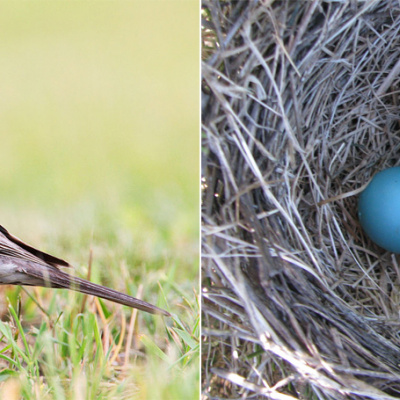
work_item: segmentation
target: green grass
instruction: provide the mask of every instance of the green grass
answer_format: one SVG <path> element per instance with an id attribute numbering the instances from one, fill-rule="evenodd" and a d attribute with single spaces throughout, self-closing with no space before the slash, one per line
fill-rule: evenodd
<path id="1" fill-rule="evenodd" d="M 136 331 L 128 354 L 126 349 L 130 328 L 130 312 L 116 311 L 114 306 L 107 307 L 103 302 L 101 316 L 94 312 L 89 312 L 90 306 L 81 313 L 79 309 L 83 302 L 76 298 L 62 312 L 56 304 L 62 304 L 65 299 L 58 295 L 51 308 L 49 314 L 43 314 L 42 322 L 34 324 L 30 323 L 30 328 L 24 328 L 26 324 L 10 304 L 9 310 L 12 317 L 9 322 L 0 322 L 0 337 L 3 348 L 0 352 L 0 382 L 6 382 L 11 378 L 16 380 L 17 391 L 25 399 L 118 399 L 176 399 L 197 398 L 199 333 L 198 316 L 198 307 L 194 304 L 187 304 L 183 322 L 176 313 L 171 320 L 163 322 L 160 317 L 149 316 L 143 319 Z"/>
<path id="2" fill-rule="evenodd" d="M 17 399 L 198 399 L 199 375 L 198 234 L 199 230 L 198 3 L 185 1 L 119 2 L 1 2 L 0 25 L 0 136 L 0 223 L 27 242 L 71 262 L 79 276 L 87 277 L 90 252 L 93 256 L 90 280 L 135 296 L 142 290 L 142 298 L 170 311 L 174 317 L 169 319 L 138 312 L 133 330 L 131 323 L 132 310 L 106 301 L 96 302 L 79 294 L 61 290 L 9 287 L 0 287 L 0 398 Z"/>

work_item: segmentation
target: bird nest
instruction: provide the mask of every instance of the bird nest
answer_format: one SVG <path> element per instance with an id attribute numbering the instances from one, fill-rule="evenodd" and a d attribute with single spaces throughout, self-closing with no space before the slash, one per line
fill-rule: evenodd
<path id="1" fill-rule="evenodd" d="M 202 128 L 202 214 L 203 398 L 335 399 L 400 399 L 400 258 L 373 244 L 362 231 L 357 216 L 357 196 L 377 171 L 400 164 L 400 5 L 398 1 L 304 0 L 224 1 L 203 1 Z"/>

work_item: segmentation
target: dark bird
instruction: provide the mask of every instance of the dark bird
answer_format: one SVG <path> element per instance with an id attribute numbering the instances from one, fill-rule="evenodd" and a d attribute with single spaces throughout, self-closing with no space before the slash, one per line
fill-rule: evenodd
<path id="1" fill-rule="evenodd" d="M 61 288 L 73 290 L 105 299 L 150 313 L 171 316 L 168 312 L 149 303 L 114 290 L 68 274 L 60 270 L 59 267 L 71 267 L 68 262 L 36 249 L 30 246 L 8 232 L 5 228 L 0 225 L 0 284 L 39 286 L 55 288 Z"/>

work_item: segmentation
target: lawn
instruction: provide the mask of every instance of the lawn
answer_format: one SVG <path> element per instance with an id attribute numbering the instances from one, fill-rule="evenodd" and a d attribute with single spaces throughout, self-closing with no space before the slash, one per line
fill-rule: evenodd
<path id="1" fill-rule="evenodd" d="M 155 304 L 172 312 L 172 319 L 133 311 L 129 308 L 66 291 L 39 288 L 0 287 L 0 398 L 21 399 L 198 399 L 198 356 L 199 180 L 199 128 L 198 5 L 196 1 L 64 2 L 2 2 L 0 6 L 0 161 L 0 223 L 12 233 L 36 247 L 67 260 L 75 267 L 73 273 Z"/>

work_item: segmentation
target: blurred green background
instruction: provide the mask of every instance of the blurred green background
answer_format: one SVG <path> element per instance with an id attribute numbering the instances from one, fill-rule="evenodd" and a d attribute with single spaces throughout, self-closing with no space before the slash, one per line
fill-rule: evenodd
<path id="1" fill-rule="evenodd" d="M 131 240 L 135 250 L 143 255 L 193 257 L 197 254 L 199 198 L 198 191 L 199 161 L 199 114 L 198 5 L 196 1 L 168 1 L 75 2 L 0 2 L 0 223 L 19 236 L 35 245 L 51 250 L 51 236 L 61 234 L 70 239 L 76 232 L 95 233 L 107 226 L 110 231 L 125 231 Z M 197 271 L 192 271 L 185 275 L 189 278 L 197 277 Z M 63 255 L 74 263 L 75 254 Z"/>
<path id="2" fill-rule="evenodd" d="M 93 249 L 93 263 L 91 280 L 135 296 L 143 284 L 143 299 L 171 311 L 174 317 L 165 319 L 140 312 L 136 325 L 139 337 L 134 340 L 136 353 L 125 354 L 122 346 L 117 361 L 105 370 L 96 350 L 100 344 L 85 333 L 87 321 L 96 321 L 101 332 L 109 323 L 117 343 L 121 330 L 121 315 L 128 317 L 130 310 L 104 302 L 109 317 L 107 324 L 93 313 L 93 300 L 88 300 L 83 318 L 75 318 L 84 300 L 72 292 L 28 288 L 31 298 L 13 286 L 0 289 L 0 319 L 11 320 L 6 298 L 16 307 L 21 294 L 23 327 L 28 337 L 27 357 L 41 366 L 29 372 L 12 364 L 0 367 L 1 376 L 27 376 L 26 382 L 19 381 L 24 398 L 70 398 L 76 392 L 79 398 L 132 399 L 129 391 L 133 389 L 139 399 L 198 399 L 199 379 L 198 358 L 199 312 L 198 302 L 199 234 L 199 7 L 198 1 L 74 1 L 0 2 L 0 223 L 17 236 L 31 244 L 71 262 L 83 277 L 87 275 L 89 254 Z M 41 351 L 29 353 L 39 343 L 64 343 L 66 337 L 80 349 L 82 337 L 90 350 L 82 359 L 73 346 L 50 345 L 53 362 Z M 128 357 L 131 372 L 127 379 L 120 371 L 124 358 Z M 80 394 L 80 376 L 87 376 L 87 397 Z M 0 345 L 8 346 L 10 340 L 3 336 Z M 19 361 L 19 355 L 12 351 L 9 355 Z M 58 378 L 62 385 L 52 384 Z"/>

